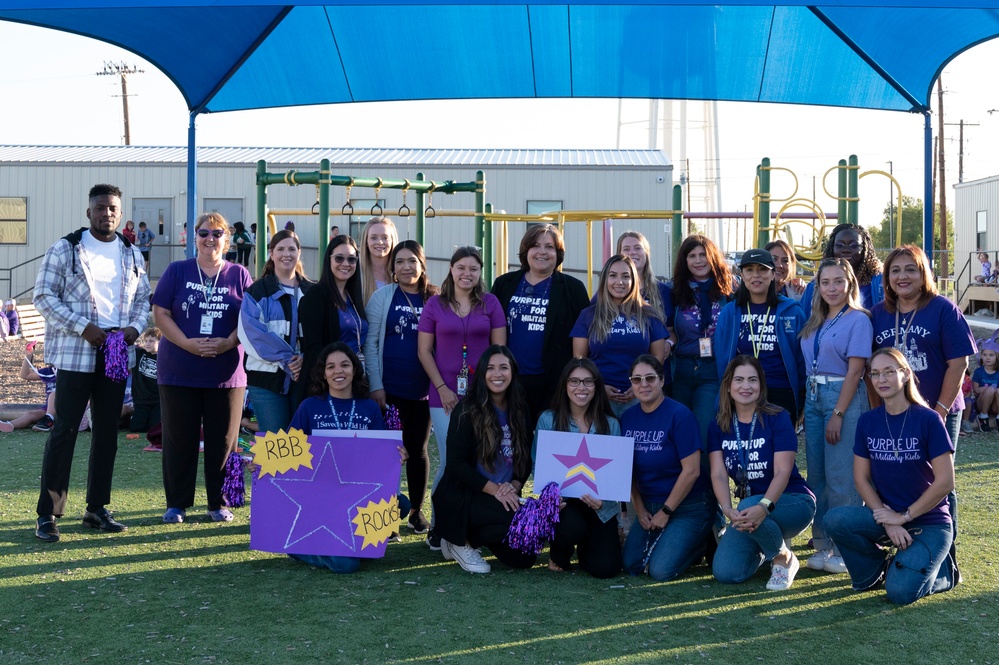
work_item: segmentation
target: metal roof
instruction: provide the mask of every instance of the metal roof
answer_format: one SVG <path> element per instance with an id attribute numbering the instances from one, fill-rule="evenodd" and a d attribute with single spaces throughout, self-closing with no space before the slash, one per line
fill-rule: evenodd
<path id="1" fill-rule="evenodd" d="M 435 149 L 301 148 L 263 147 L 198 147 L 198 161 L 200 165 L 222 164 L 253 165 L 261 158 L 271 164 L 317 164 L 325 157 L 335 164 L 370 165 L 427 165 L 479 167 L 515 166 L 524 167 L 664 168 L 672 165 L 667 155 L 658 150 Z M 187 148 L 167 146 L 66 146 L 10 145 L 0 147 L 0 164 L 87 164 L 103 163 L 187 165 Z"/>

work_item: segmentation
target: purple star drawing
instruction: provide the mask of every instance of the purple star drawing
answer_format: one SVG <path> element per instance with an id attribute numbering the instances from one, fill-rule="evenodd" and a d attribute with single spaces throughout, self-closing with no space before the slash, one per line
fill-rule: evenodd
<path id="1" fill-rule="evenodd" d="M 562 490 L 575 483 L 580 482 L 592 489 L 594 493 L 598 492 L 595 472 L 613 461 L 611 458 L 595 458 L 590 455 L 585 437 L 584 435 L 575 455 L 553 454 L 553 457 L 566 467 L 565 481 L 561 485 Z"/>
<path id="2" fill-rule="evenodd" d="M 365 499 L 375 493 L 383 486 L 379 483 L 344 481 L 330 442 L 326 442 L 318 462 L 314 462 L 314 472 L 311 477 L 293 478 L 273 478 L 269 481 L 297 507 L 284 547 L 287 549 L 320 531 L 326 531 L 351 551 L 356 551 L 351 518 L 356 506 Z M 342 512 L 331 510 L 331 506 L 340 506 Z"/>

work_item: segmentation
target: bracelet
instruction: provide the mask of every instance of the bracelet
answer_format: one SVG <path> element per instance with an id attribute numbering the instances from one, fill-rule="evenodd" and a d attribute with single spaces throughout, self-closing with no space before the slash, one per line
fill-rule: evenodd
<path id="1" fill-rule="evenodd" d="M 907 509 L 903 515 L 903 518 L 907 524 L 913 520 L 913 519 L 910 513 L 910 509 Z"/>
<path id="2" fill-rule="evenodd" d="M 435 389 L 439 391 L 440 389 L 446 385 L 446 383 L 443 383 L 438 386 L 435 386 Z"/>
<path id="3" fill-rule="evenodd" d="M 949 407 L 938 400 L 937 405 L 943 408 L 944 408 L 945 411 L 949 412 L 950 408 L 951 407 Z"/>

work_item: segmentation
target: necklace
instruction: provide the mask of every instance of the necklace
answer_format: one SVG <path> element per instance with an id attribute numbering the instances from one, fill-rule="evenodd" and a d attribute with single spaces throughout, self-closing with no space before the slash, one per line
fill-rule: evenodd
<path id="1" fill-rule="evenodd" d="M 763 340 L 758 340 L 753 324 L 754 316 L 752 313 L 749 302 L 747 302 L 746 308 L 749 330 L 749 339 L 752 345 L 754 357 L 759 358 L 759 348 L 758 341 L 761 345 Z M 765 330 L 768 324 L 771 307 L 768 305 L 767 309 L 762 321 L 760 332 L 760 337 Z"/>
<path id="2" fill-rule="evenodd" d="M 907 345 L 907 337 L 914 321 L 915 315 L 918 310 L 918 306 L 917 308 L 908 313 L 910 317 L 907 326 L 904 320 L 902 323 L 904 330 L 900 325 L 900 312 L 896 307 L 895 320 L 894 339 L 895 343 L 894 345 L 896 349 L 904 351 Z M 901 334 L 901 342 L 900 339 L 900 332 Z"/>
<path id="3" fill-rule="evenodd" d="M 904 430 L 908 415 L 911 409 L 911 405 L 906 408 L 901 428 L 899 432 L 899 436 L 896 440 L 891 430 L 888 420 L 888 412 L 886 407 L 885 410 L 885 421 L 889 436 L 893 443 L 895 448 L 895 457 L 898 458 L 900 449 L 902 444 L 902 438 L 904 434 Z"/>

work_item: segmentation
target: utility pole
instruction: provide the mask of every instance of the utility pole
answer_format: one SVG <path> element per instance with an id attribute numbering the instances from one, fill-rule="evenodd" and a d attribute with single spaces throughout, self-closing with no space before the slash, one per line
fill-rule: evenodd
<path id="1" fill-rule="evenodd" d="M 96 73 L 99 77 L 103 75 L 120 76 L 121 93 L 123 108 L 125 145 L 131 145 L 128 103 L 127 78 L 128 74 L 139 74 L 145 72 L 132 65 L 127 65 L 125 62 L 117 63 L 105 61 L 104 66 L 104 70 Z"/>
<path id="2" fill-rule="evenodd" d="M 980 125 L 977 123 L 967 123 L 962 119 L 957 123 L 944 123 L 947 125 L 955 125 L 959 126 L 959 183 L 963 183 L 964 170 L 963 166 L 964 152 L 964 127 L 976 127 Z"/>
<path id="3" fill-rule="evenodd" d="M 945 154 L 944 128 L 945 124 L 944 119 L 942 76 L 937 78 L 938 106 L 938 145 L 939 155 L 938 159 L 939 181 L 940 247 L 941 252 L 940 267 L 940 277 L 946 280 L 949 276 L 949 265 L 947 253 L 948 246 L 947 241 L 948 237 L 947 220 L 946 195 Z"/>
<path id="4" fill-rule="evenodd" d="M 893 225 L 894 223 L 894 181 L 889 178 L 889 185 L 890 189 L 889 198 L 888 217 L 889 237 L 889 246 L 894 246 L 894 241 L 895 237 Z M 889 160 L 887 163 L 889 167 L 889 174 L 893 176 L 893 161 Z"/>

